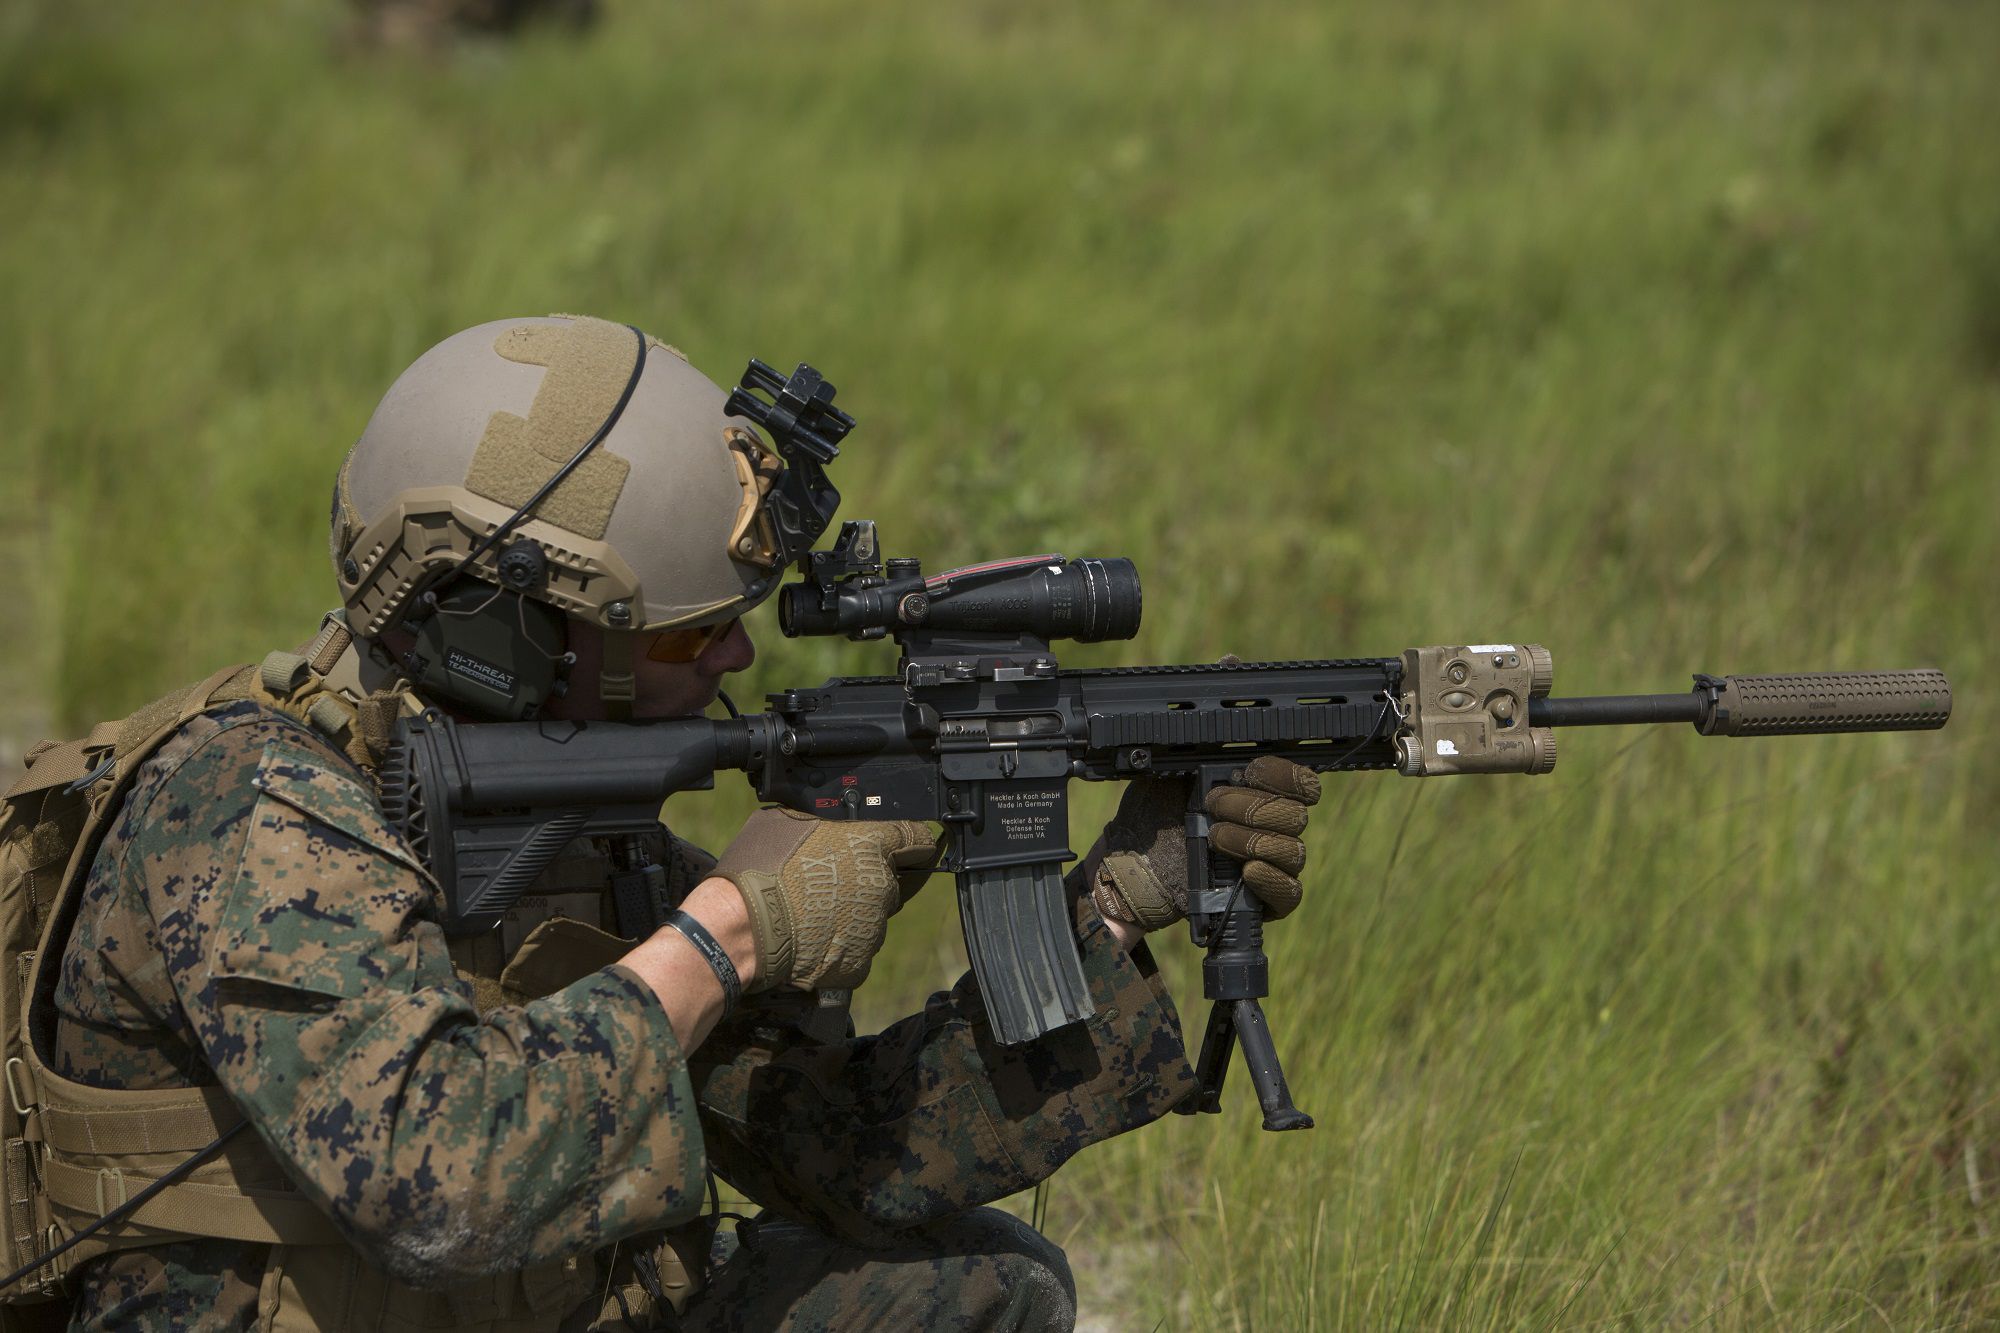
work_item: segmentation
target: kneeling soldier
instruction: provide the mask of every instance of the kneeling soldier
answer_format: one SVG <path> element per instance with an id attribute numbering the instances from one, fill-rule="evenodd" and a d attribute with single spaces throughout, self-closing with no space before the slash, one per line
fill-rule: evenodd
<path id="1" fill-rule="evenodd" d="M 248 1120 L 220 1157 L 166 1192 L 74 1272 L 78 1327 L 379 1329 L 1069 1327 L 1075 1292 L 1060 1249 L 987 1203 L 1044 1180 L 1082 1147 L 1155 1120 L 1192 1089 L 1175 1012 L 1142 938 L 1185 914 L 1181 790 L 1138 783 L 1071 880 L 1077 938 L 1096 1016 L 1017 1048 L 994 1044 L 971 976 L 876 1036 L 856 1037 L 822 997 L 859 985 L 893 915 L 930 870 L 935 843 L 926 825 L 822 822 L 778 809 L 757 813 L 718 861 L 660 827 L 637 837 L 572 844 L 493 931 L 447 939 L 424 859 L 383 815 L 381 757 L 398 716 L 436 707 L 464 718 L 655 718 L 697 714 L 755 653 L 741 617 L 776 589 L 780 568 L 758 519 L 781 463 L 680 353 L 618 324 L 554 316 L 487 324 L 446 339 L 395 382 L 345 463 L 334 491 L 331 550 L 343 604 L 305 648 L 205 682 L 131 723 L 107 833 L 66 890 L 28 1063 L 39 1096 L 94 1127 L 124 1115 L 125 1138 L 49 1145 L 52 1179 L 153 1179 L 219 1129 Z M 1256 856 L 1246 879 L 1278 915 L 1295 905 L 1313 773 L 1262 759 L 1216 803 L 1216 844 Z M 711 1171 L 765 1208 L 731 1246 L 703 1213 Z M 636 865 L 655 867 L 644 904 L 609 887 Z"/>

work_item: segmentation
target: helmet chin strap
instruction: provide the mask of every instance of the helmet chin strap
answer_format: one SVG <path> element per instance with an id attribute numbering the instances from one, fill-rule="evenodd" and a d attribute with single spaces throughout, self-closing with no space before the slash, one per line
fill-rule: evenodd
<path id="1" fill-rule="evenodd" d="M 599 678 L 599 693 L 609 720 L 623 722 L 633 721 L 633 708 L 635 700 L 635 650 L 639 634 L 634 631 L 606 630 L 603 634 L 603 658 Z"/>

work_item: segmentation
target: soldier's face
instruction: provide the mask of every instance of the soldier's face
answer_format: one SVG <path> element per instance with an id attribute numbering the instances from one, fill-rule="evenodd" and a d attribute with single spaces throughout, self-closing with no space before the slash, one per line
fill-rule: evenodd
<path id="1" fill-rule="evenodd" d="M 745 669 L 754 661 L 755 648 L 740 620 L 727 633 L 708 645 L 691 663 L 656 662 L 645 656 L 645 644 L 640 642 L 634 654 L 634 718 L 671 718 L 697 715 L 715 700 L 724 676 Z M 569 720 L 598 720 L 608 715 L 598 691 L 604 652 L 604 633 L 594 626 L 574 619 L 569 621 L 569 647 L 577 659 L 570 673 L 570 691 L 564 698 L 548 700 L 541 710 L 541 716 Z"/>

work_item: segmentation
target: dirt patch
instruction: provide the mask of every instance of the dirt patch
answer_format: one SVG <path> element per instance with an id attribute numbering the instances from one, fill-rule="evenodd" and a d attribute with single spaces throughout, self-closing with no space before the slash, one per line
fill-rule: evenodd
<path id="1" fill-rule="evenodd" d="M 1143 1333 L 1166 1325 L 1144 1316 L 1149 1304 L 1142 1297 L 1149 1276 L 1156 1281 L 1164 1262 L 1165 1243 L 1155 1245 L 1136 1240 L 1096 1243 L 1083 1236 L 1075 1236 L 1065 1245 L 1077 1291 L 1077 1333 Z"/>

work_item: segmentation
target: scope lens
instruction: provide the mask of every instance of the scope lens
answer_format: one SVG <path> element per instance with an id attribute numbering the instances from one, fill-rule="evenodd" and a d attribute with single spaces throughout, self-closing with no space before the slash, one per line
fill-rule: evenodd
<path id="1" fill-rule="evenodd" d="M 1135 566 L 1129 559 L 1117 558 L 1109 560 L 1084 559 L 1073 562 L 1070 568 L 1085 575 L 1088 592 L 1083 621 L 1070 635 L 1079 641 L 1090 642 L 1130 638 L 1137 634 L 1142 614 L 1142 592 Z"/>
<path id="2" fill-rule="evenodd" d="M 780 629 L 786 637 L 796 637 L 804 634 L 829 632 L 831 625 L 817 629 L 813 624 L 818 611 L 816 594 L 807 585 L 792 582 L 781 587 L 777 598 Z"/>

